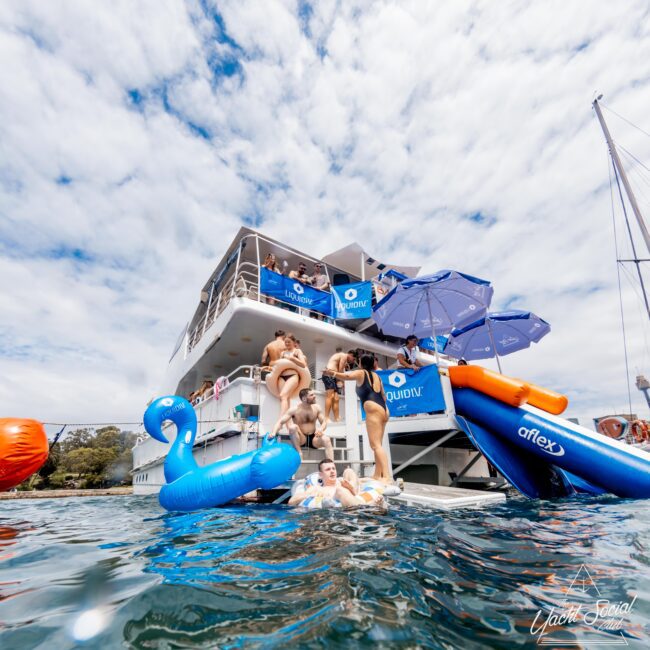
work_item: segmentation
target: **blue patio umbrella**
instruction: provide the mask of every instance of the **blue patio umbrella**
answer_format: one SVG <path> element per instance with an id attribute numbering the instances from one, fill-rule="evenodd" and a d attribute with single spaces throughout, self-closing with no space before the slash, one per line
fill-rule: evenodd
<path id="1" fill-rule="evenodd" d="M 383 333 L 404 338 L 412 334 L 420 337 L 433 336 L 449 333 L 453 328 L 461 328 L 485 316 L 494 290 L 487 281 L 452 270 L 443 270 L 433 274 L 403 281 L 388 293 L 373 309 L 373 318 Z"/>
<path id="2" fill-rule="evenodd" d="M 453 330 L 444 349 L 444 353 L 452 357 L 470 360 L 486 359 L 496 357 L 498 366 L 501 372 L 499 357 L 527 348 L 534 342 L 538 342 L 541 338 L 550 332 L 551 327 L 547 322 L 531 312 L 519 310 L 488 313 L 486 316 L 467 326 Z"/>

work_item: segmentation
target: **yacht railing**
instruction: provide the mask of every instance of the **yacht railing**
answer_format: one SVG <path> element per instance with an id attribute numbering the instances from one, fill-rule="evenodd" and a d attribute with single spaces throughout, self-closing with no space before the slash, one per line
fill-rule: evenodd
<path id="1" fill-rule="evenodd" d="M 188 335 L 187 352 L 189 353 L 199 342 L 206 331 L 223 311 L 234 297 L 240 298 L 244 297 L 254 301 L 265 303 L 276 307 L 292 311 L 303 310 L 299 313 L 309 313 L 310 310 L 298 307 L 275 297 L 271 299 L 260 292 L 258 267 L 254 263 L 248 262 L 242 262 L 239 266 L 238 273 L 228 280 L 216 297 L 208 303 L 205 314 Z M 324 321 L 334 324 L 334 319 L 323 317 Z"/>

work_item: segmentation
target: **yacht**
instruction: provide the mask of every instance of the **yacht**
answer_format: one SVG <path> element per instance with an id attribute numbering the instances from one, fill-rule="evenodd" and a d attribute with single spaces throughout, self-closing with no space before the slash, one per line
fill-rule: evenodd
<path id="1" fill-rule="evenodd" d="M 192 400 L 199 425 L 193 453 L 200 466 L 260 447 L 263 435 L 272 429 L 280 414 L 280 400 L 269 391 L 260 364 L 263 349 L 279 329 L 295 334 L 307 359 L 317 400 L 324 409 L 325 393 L 321 376 L 332 353 L 356 349 L 375 353 L 382 369 L 396 368 L 396 355 L 401 341 L 381 333 L 371 318 L 335 320 L 265 296 L 261 289 L 262 265 L 267 254 L 272 252 L 283 270 L 295 269 L 303 261 L 309 269 L 321 262 L 332 286 L 372 280 L 373 302 L 383 297 L 401 279 L 418 275 L 419 267 L 389 264 L 370 256 L 356 242 L 318 259 L 243 226 L 202 288 L 195 312 L 178 337 L 158 395 L 176 394 Z M 385 447 L 395 474 L 409 482 L 442 486 L 473 485 L 495 486 L 499 479 L 491 478 L 488 464 L 456 423 L 450 381 L 443 368 L 454 363 L 441 354 L 438 361 L 444 407 L 435 412 L 390 418 L 386 428 Z M 340 422 L 330 421 L 325 432 L 333 439 L 335 462 L 355 468 L 361 475 L 371 475 L 373 462 L 354 383 L 345 381 L 340 403 Z M 163 465 L 169 446 L 142 433 L 133 450 L 133 486 L 135 495 L 157 493 L 164 483 Z M 315 471 L 323 451 L 307 450 L 298 477 Z M 434 355 L 420 353 L 423 363 L 436 363 Z M 165 432 L 171 443 L 176 433 L 171 422 Z M 214 385 L 197 397 L 197 390 L 210 383 Z"/>

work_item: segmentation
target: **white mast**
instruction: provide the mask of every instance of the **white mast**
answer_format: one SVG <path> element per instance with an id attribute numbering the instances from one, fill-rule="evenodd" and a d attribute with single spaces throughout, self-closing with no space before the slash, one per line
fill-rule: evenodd
<path id="1" fill-rule="evenodd" d="M 629 201 L 638 223 L 640 229 L 649 252 L 650 254 L 650 233 L 647 228 L 635 197 L 631 188 L 616 148 L 604 119 L 598 101 L 603 95 L 599 95 L 593 102 L 593 106 L 605 136 L 612 159 L 625 188 Z"/>
<path id="2" fill-rule="evenodd" d="M 615 171 L 620 178 L 626 191 L 629 201 L 636 218 L 647 248 L 650 253 L 650 233 L 649 233 L 624 169 L 619 157 L 618 152 L 606 124 L 600 108 L 599 101 L 602 97 L 602 93 L 592 103 L 606 139 L 611 157 L 614 165 Z M 635 264 L 641 288 L 648 317 L 650 318 L 650 307 L 640 266 L 641 262 L 650 261 L 647 259 L 640 259 L 636 252 L 636 249 L 625 210 L 625 206 L 623 203 L 623 210 L 625 215 L 625 219 L 634 257 L 630 260 L 625 260 L 617 259 L 618 263 L 630 262 Z M 624 198 L 621 193 L 619 184 L 619 192 L 622 203 Z"/>

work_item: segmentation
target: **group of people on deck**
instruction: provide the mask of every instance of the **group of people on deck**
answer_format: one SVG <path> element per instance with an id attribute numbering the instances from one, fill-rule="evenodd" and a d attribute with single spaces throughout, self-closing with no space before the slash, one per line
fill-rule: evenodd
<path id="1" fill-rule="evenodd" d="M 382 444 L 389 415 L 382 379 L 375 371 L 379 370 L 377 357 L 371 353 L 359 354 L 358 350 L 338 350 L 329 359 L 321 377 L 326 393 L 325 410 L 317 403 L 315 391 L 307 387 L 299 390 L 299 403 L 291 408 L 289 399 L 298 386 L 299 379 L 295 372 L 287 371 L 286 376 L 280 375 L 281 383 L 280 389 L 281 415 L 269 435 L 273 438 L 286 428 L 293 445 L 301 456 L 303 447 L 323 450 L 327 461 L 334 465 L 332 440 L 325 432 L 331 415 L 334 421 L 340 421 L 339 403 L 344 381 L 355 381 L 356 393 L 365 413 L 365 423 L 369 443 L 374 455 L 375 465 L 373 479 L 388 484 L 393 484 L 391 469 Z M 263 368 L 270 371 L 279 360 L 288 360 L 298 368 L 307 368 L 307 360 L 294 336 L 277 329 L 274 340 L 265 346 L 261 359 Z M 418 370 L 423 366 L 418 357 L 417 337 L 409 336 L 397 354 L 397 367 Z"/>

